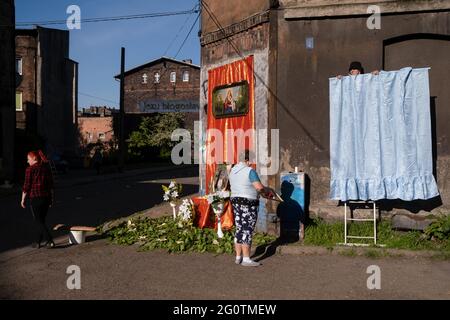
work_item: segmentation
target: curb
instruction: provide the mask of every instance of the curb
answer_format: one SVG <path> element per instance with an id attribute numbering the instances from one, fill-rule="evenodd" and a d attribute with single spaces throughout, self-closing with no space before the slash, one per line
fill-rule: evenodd
<path id="1" fill-rule="evenodd" d="M 446 254 L 439 251 L 434 251 L 420 250 L 416 251 L 403 249 L 379 248 L 375 247 L 352 247 L 336 246 L 328 248 L 324 247 L 316 246 L 290 245 L 278 246 L 275 253 L 290 255 L 340 255 L 352 257 L 355 256 L 362 256 L 370 258 L 383 258 L 387 257 L 400 258 L 432 258 L 439 257 Z"/>

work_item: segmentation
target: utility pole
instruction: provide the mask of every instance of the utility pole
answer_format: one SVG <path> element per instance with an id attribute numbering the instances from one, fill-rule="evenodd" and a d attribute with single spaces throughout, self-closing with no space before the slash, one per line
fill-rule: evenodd
<path id="1" fill-rule="evenodd" d="M 123 172 L 124 168 L 125 158 L 125 153 L 124 120 L 125 115 L 124 104 L 124 84 L 125 62 L 125 49 L 123 46 L 121 49 L 121 62 L 120 85 L 120 101 L 119 124 L 119 172 Z"/>

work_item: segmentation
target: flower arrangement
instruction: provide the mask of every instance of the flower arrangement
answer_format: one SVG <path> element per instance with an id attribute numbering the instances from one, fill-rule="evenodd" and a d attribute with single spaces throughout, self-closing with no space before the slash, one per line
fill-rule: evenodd
<path id="1" fill-rule="evenodd" d="M 178 217 L 184 222 L 192 222 L 194 219 L 195 210 L 194 209 L 194 204 L 192 200 L 190 199 L 184 199 L 179 207 L 178 213 Z"/>
<path id="2" fill-rule="evenodd" d="M 228 191 L 218 191 L 214 193 L 207 195 L 207 200 L 215 212 L 218 211 L 223 210 L 224 203 L 226 199 L 230 198 L 230 192 Z"/>
<path id="3" fill-rule="evenodd" d="M 165 201 L 169 202 L 173 212 L 173 218 L 176 219 L 176 211 L 175 206 L 176 208 L 176 203 L 179 197 L 182 190 L 182 185 L 177 183 L 176 181 L 172 180 L 169 185 L 169 186 L 162 185 L 162 188 L 164 192 L 163 199 Z"/>
<path id="4" fill-rule="evenodd" d="M 182 185 L 177 183 L 176 181 L 172 180 L 169 185 L 169 186 L 162 185 L 162 188 L 164 192 L 163 199 L 165 201 L 171 202 L 176 202 L 176 201 L 179 197 L 182 190 Z"/>
<path id="5" fill-rule="evenodd" d="M 221 215 L 223 214 L 225 201 L 227 199 L 231 196 L 229 191 L 218 191 L 216 192 L 208 195 L 207 198 L 208 203 L 212 208 L 217 218 L 217 232 L 218 238 L 223 238 L 224 235 L 222 231 L 221 224 Z"/>

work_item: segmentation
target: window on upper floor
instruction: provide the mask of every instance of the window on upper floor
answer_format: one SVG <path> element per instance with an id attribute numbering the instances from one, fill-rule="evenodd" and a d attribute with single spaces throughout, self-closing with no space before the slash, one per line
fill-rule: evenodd
<path id="1" fill-rule="evenodd" d="M 16 92 L 16 111 L 23 111 L 23 105 L 22 92 Z"/>
<path id="2" fill-rule="evenodd" d="M 145 73 L 142 75 L 142 84 L 147 84 L 148 75 Z"/>
<path id="3" fill-rule="evenodd" d="M 170 81 L 171 83 L 175 83 L 176 81 L 176 72 L 171 72 L 170 75 Z"/>
<path id="4" fill-rule="evenodd" d="M 20 75 L 22 75 L 23 69 L 22 71 L 22 66 L 23 62 L 22 58 L 16 58 L 16 72 Z"/>
<path id="5" fill-rule="evenodd" d="M 184 71 L 183 74 L 183 82 L 189 82 L 189 71 Z"/>

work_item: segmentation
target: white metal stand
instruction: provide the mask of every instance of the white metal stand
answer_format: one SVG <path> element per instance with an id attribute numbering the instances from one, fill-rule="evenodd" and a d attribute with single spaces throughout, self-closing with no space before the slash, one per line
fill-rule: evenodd
<path id="1" fill-rule="evenodd" d="M 363 219 L 359 218 L 348 218 L 347 215 L 347 202 L 349 202 L 350 201 L 346 201 L 345 203 L 344 201 L 344 228 L 345 238 L 343 245 L 352 246 L 369 246 L 369 244 L 364 243 L 352 243 L 348 241 L 349 238 L 358 239 L 373 239 L 373 244 L 377 246 L 377 233 L 376 228 L 377 224 L 376 219 L 376 205 L 374 201 L 372 201 L 373 205 L 373 214 L 372 218 Z M 373 222 L 373 236 L 362 236 L 348 235 L 347 221 L 369 221 Z"/>

